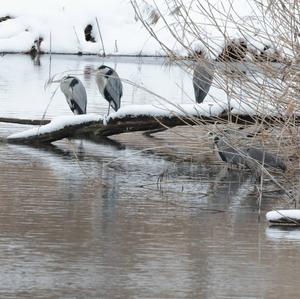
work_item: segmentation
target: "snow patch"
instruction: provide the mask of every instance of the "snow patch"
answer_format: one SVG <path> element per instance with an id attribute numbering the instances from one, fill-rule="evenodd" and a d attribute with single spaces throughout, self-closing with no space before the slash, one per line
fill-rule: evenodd
<path id="1" fill-rule="evenodd" d="M 166 104 L 158 106 L 159 105 L 130 105 L 120 108 L 117 112 L 111 113 L 108 117 L 107 122 L 111 119 L 142 116 L 157 117 L 174 117 L 174 115 L 183 116 L 204 116 L 202 117 L 217 116 L 221 114 L 224 110 L 228 108 L 227 104 L 223 102 L 218 103 L 208 102 L 198 104 Z"/>
<path id="2" fill-rule="evenodd" d="M 41 126 L 17 133 L 12 134 L 7 137 L 7 139 L 13 139 L 26 138 L 56 131 L 62 129 L 67 126 L 82 124 L 94 121 L 101 121 L 102 117 L 98 115 L 86 114 L 88 115 L 61 116 L 53 119 L 49 124 Z"/>
<path id="3" fill-rule="evenodd" d="M 273 222 L 281 220 L 286 218 L 286 220 L 291 219 L 298 221 L 300 220 L 300 210 L 296 209 L 292 209 L 290 210 L 281 210 L 271 211 L 266 214 L 266 219 L 271 222 Z"/>

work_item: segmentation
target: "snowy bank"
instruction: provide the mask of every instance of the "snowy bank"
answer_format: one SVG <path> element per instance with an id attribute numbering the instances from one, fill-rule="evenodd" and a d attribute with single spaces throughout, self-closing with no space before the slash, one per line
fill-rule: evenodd
<path id="1" fill-rule="evenodd" d="M 158 39 L 162 41 L 171 51 L 181 55 L 190 54 L 188 50 L 199 46 L 199 38 L 192 33 L 183 26 L 179 25 L 183 21 L 180 16 L 179 7 L 173 9 L 166 1 L 136 0 L 140 12 L 135 11 L 130 1 L 118 0 L 46 0 L 42 1 L 34 0 L 2 0 L 0 8 L 0 52 L 27 52 L 41 40 L 40 49 L 43 52 L 62 53 L 104 54 L 127 55 L 164 55 L 165 53 L 161 46 L 149 33 L 144 27 L 139 19 L 139 16 L 150 25 Z M 257 34 L 253 39 L 253 31 L 250 24 L 260 27 L 259 19 L 260 14 L 252 0 L 245 3 L 241 1 L 224 1 L 218 0 L 214 3 L 216 18 L 219 22 L 218 26 L 211 20 L 207 18 L 205 11 L 208 7 L 206 2 L 202 3 L 204 11 L 200 10 L 192 0 L 183 2 L 185 6 L 191 8 L 189 12 L 189 21 L 197 24 L 202 43 L 211 47 L 220 53 L 224 45 L 224 30 L 229 39 L 238 39 L 242 37 L 246 38 L 254 48 L 263 49 L 268 39 L 260 38 Z M 224 22 L 224 15 L 220 12 L 225 9 L 237 11 L 239 15 L 237 24 L 231 21 Z M 169 28 L 177 34 L 170 33 Z M 239 26 L 243 28 L 242 34 Z M 103 46 L 101 41 L 102 34 Z"/>
<path id="2" fill-rule="evenodd" d="M 80 52 L 84 54 L 103 54 L 103 47 L 101 42 L 97 23 L 97 19 L 103 39 L 106 54 L 141 54 L 156 54 L 160 49 L 159 45 L 154 41 L 148 41 L 148 35 L 144 28 L 135 20 L 135 14 L 129 1 L 115 0 L 78 0 L 74 1 L 66 0 L 43 0 L 45 1 L 31 0 L 22 1 L 16 0 L 2 0 L 0 8 L 0 17 L 9 16 L 10 18 L 0 23 L 0 52 L 28 52 L 34 44 L 39 38 L 43 39 L 40 46 L 41 51 L 46 52 L 61 53 L 68 53 L 72 54 Z M 88 25 L 92 25 L 92 29 L 91 33 L 96 42 L 86 41 L 85 29 Z"/>

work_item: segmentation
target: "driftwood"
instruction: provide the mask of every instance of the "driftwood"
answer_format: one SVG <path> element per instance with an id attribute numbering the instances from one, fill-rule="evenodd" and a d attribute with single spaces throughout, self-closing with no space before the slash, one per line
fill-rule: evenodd
<path id="1" fill-rule="evenodd" d="M 227 111 L 224 111 L 217 116 L 199 116 L 201 115 L 183 116 L 172 115 L 159 117 L 140 115 L 132 116 L 128 115 L 121 117 L 109 118 L 107 122 L 100 117 L 92 120 L 77 124 L 67 124 L 61 128 L 47 132 L 37 129 L 36 134 L 22 135 L 14 134 L 8 137 L 6 141 L 10 143 L 34 144 L 43 143 L 49 143 L 60 140 L 64 138 L 80 137 L 83 138 L 102 137 L 106 137 L 122 133 L 138 131 L 148 131 L 151 133 L 165 129 L 181 125 L 205 125 L 219 123 L 226 123 L 231 122 L 240 125 L 251 125 L 255 123 L 262 123 L 267 126 L 285 121 L 284 117 L 263 117 L 255 115 L 234 115 Z M 31 120 L 2 118 L 0 121 L 16 123 L 41 125 L 41 120 Z M 300 122 L 300 116 L 293 120 L 296 122 Z M 49 123 L 49 120 L 43 120 L 44 125 L 45 124 Z M 37 128 L 43 128 L 46 126 L 40 126 Z"/>
<path id="2" fill-rule="evenodd" d="M 50 123 L 51 121 L 46 119 L 42 119 L 38 120 L 34 119 L 26 119 L 14 118 L 0 117 L 0 124 L 1 122 L 8 123 L 12 123 L 28 125 L 44 125 Z"/>

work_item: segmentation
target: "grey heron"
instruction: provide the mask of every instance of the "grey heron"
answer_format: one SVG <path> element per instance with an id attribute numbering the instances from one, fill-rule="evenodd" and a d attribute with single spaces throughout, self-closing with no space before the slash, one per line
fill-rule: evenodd
<path id="1" fill-rule="evenodd" d="M 115 70 L 105 65 L 102 65 L 97 69 L 96 74 L 96 83 L 100 92 L 105 99 L 109 102 L 108 113 L 109 114 L 110 105 L 116 112 L 120 107 L 121 98 L 123 94 L 123 90 L 122 83 L 118 75 Z"/>
<path id="2" fill-rule="evenodd" d="M 72 112 L 77 115 L 78 114 L 86 114 L 87 98 L 87 96 L 85 88 L 80 80 L 76 77 L 67 75 L 67 76 L 63 77 L 60 82 L 60 88 L 61 90 L 64 94 L 66 98 L 68 104 Z"/>
<path id="3" fill-rule="evenodd" d="M 213 78 L 214 68 L 213 64 L 205 61 L 201 62 L 196 62 L 194 67 L 193 78 L 193 85 L 195 97 L 197 103 L 202 103 L 208 92 L 212 83 Z"/>
<path id="4" fill-rule="evenodd" d="M 267 167 L 271 167 L 280 169 L 286 172 L 286 166 L 284 162 L 276 155 L 270 153 L 261 148 L 254 147 L 250 146 L 242 146 L 239 148 L 234 147 L 229 144 L 227 139 L 225 135 L 215 135 L 211 134 L 214 136 L 214 144 L 217 155 L 224 162 L 246 167 L 252 169 L 257 169 L 257 163 L 262 164 Z"/>

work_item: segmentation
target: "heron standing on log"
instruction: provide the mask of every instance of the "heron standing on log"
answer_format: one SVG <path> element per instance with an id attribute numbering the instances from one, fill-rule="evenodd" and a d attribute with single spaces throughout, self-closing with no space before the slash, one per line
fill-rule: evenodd
<path id="1" fill-rule="evenodd" d="M 97 69 L 96 74 L 96 83 L 100 92 L 105 99 L 109 102 L 108 113 L 109 115 L 110 106 L 112 107 L 114 111 L 117 111 L 120 107 L 121 102 L 121 98 L 123 94 L 123 90 L 122 83 L 118 75 L 115 70 L 107 66 L 103 65 L 102 65 Z"/>
<path id="2" fill-rule="evenodd" d="M 71 110 L 75 115 L 86 114 L 87 98 L 87 96 L 85 88 L 82 83 L 79 79 L 73 76 L 67 76 L 63 77 L 60 82 L 60 88 L 61 90 L 64 94 L 66 98 L 68 104 Z"/>

